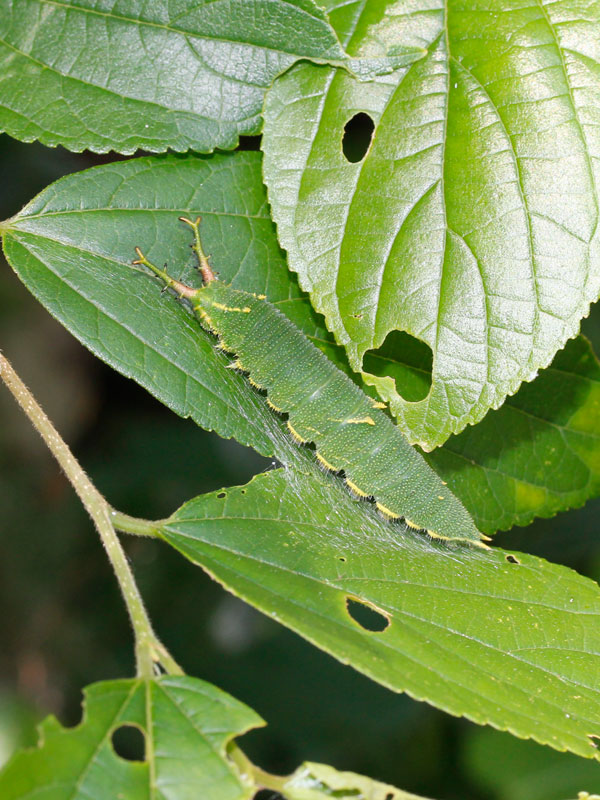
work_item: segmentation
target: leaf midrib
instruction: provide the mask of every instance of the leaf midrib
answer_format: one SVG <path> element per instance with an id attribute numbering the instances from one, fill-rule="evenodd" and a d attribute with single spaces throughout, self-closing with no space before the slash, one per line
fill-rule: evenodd
<path id="1" fill-rule="evenodd" d="M 553 611 L 576 616 L 591 617 L 600 617 L 600 611 L 587 611 L 550 605 L 532 600 L 522 600 L 510 596 L 485 594 L 455 586 L 435 585 L 406 580 L 388 579 L 380 577 L 376 579 L 354 576 L 347 579 L 355 582 L 366 581 L 421 589 L 452 593 L 482 600 L 495 600 L 499 602 L 506 602 Z M 293 575 L 297 575 L 343 592 L 346 590 L 334 584 L 327 579 L 289 568 L 276 562 L 266 560 L 254 554 L 249 556 L 247 553 L 207 541 L 177 528 L 172 529 L 168 523 L 163 529 L 168 533 L 222 550 L 236 556 L 250 559 L 267 567 L 272 567 Z M 182 524 L 192 523 L 193 524 L 228 522 L 274 523 L 298 528 L 323 530 L 322 526 L 279 518 L 244 516 L 217 517 L 207 516 L 197 518 L 189 517 L 176 521 Z M 404 613 L 400 610 L 388 606 L 388 611 Z"/>
<path id="2" fill-rule="evenodd" d="M 592 694 L 593 699 L 597 699 L 593 696 L 599 692 L 592 688 L 556 674 L 550 670 L 525 660 L 514 655 L 510 652 L 499 649 L 490 644 L 468 636 L 466 634 L 452 630 L 430 620 L 424 620 L 413 614 L 409 614 L 405 612 L 401 612 L 404 618 L 405 624 L 411 625 L 410 619 L 413 620 L 412 626 L 413 631 L 423 640 L 424 635 L 420 629 L 414 627 L 414 621 L 423 622 L 441 630 L 467 640 L 472 641 L 478 644 L 482 647 L 490 650 L 510 659 L 514 659 L 520 666 L 527 666 L 546 674 L 550 675 L 560 682 L 573 685 Z M 355 629 L 348 624 L 339 620 L 332 616 L 325 616 L 316 609 L 308 608 L 291 596 L 287 596 L 283 599 L 292 605 L 296 606 L 304 611 L 321 617 L 329 622 L 333 622 L 344 629 L 350 630 L 356 633 Z M 423 668 L 429 673 L 433 673 L 433 669 L 429 665 L 421 663 L 411 654 L 399 650 L 383 640 L 380 635 L 376 634 L 378 643 L 391 650 L 395 653 L 400 652 L 402 656 L 410 660 L 414 663 Z M 226 569 L 239 576 L 244 580 L 249 582 L 272 595 L 276 598 L 281 599 L 281 595 L 274 592 L 247 575 L 239 572 L 228 565 L 222 565 Z M 472 692 L 474 695 L 482 697 L 484 700 L 489 701 L 489 697 L 483 694 L 475 692 L 471 685 L 463 685 L 455 678 L 445 678 L 449 683 L 453 683 L 462 689 Z M 461 655 L 452 650 L 450 650 L 440 642 L 436 640 L 436 646 L 453 656 L 457 657 L 472 668 L 477 666 L 476 662 L 471 663 Z M 311 642 L 322 649 L 327 649 L 326 645 L 311 636 L 309 632 L 302 634 Z M 545 702 L 546 705 L 562 712 L 563 708 L 555 703 L 549 701 L 545 698 L 537 697 L 538 702 Z M 510 707 L 511 713 L 517 714 L 530 721 L 534 721 L 534 718 L 526 715 L 523 711 L 516 708 Z M 507 686 L 527 696 L 529 699 L 530 695 L 525 690 L 513 684 L 505 682 Z M 564 730 L 560 728 L 556 728 L 554 724 L 544 720 L 543 724 L 555 731 L 564 736 Z M 377 682 L 395 691 L 399 691 L 397 687 L 377 677 Z M 425 695 L 419 695 L 406 689 L 401 689 L 410 695 L 421 700 L 429 700 Z M 482 721 L 479 717 L 467 713 L 459 715 L 478 721 Z M 367 674 L 373 674 L 373 672 L 367 664 L 360 669 Z M 211 574 L 210 569 L 205 567 L 199 560 L 196 563 Z M 578 740 L 577 734 L 571 732 L 568 735 Z M 345 590 L 329 586 L 332 588 L 344 594 Z M 210 547 L 219 549 L 216 545 L 204 542 Z M 458 713 L 446 707 L 446 710 L 455 715 Z M 578 719 L 583 722 L 586 719 L 578 714 Z M 436 705 L 443 709 L 443 704 L 436 701 Z M 596 720 L 592 718 L 590 720 L 594 725 Z M 261 563 L 259 559 L 253 559 Z M 505 704 L 504 708 L 508 708 Z M 489 720 L 489 716 L 485 718 Z"/>

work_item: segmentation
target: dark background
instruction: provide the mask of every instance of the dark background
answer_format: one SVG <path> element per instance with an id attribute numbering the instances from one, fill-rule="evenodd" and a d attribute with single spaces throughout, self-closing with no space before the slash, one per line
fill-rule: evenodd
<path id="1" fill-rule="evenodd" d="M 568 800 L 582 790 L 600 792 L 600 765 L 473 725 L 386 690 L 338 662 L 234 598 L 172 550 L 156 542 L 123 537 L 157 633 L 189 674 L 208 680 L 252 706 L 270 725 L 245 737 L 241 744 L 259 765 L 278 774 L 291 771 L 303 760 L 323 761 L 441 800 Z M 0 764 L 18 745 L 35 743 L 35 724 L 50 711 L 70 726 L 80 719 L 81 687 L 94 681 L 133 676 L 132 639 L 123 603 L 97 536 L 69 486 L 6 390 L 0 386 Z M 216 488 L 243 483 L 268 463 L 252 452 L 179 419 L 141 389 L 96 360 L 45 312 L 0 258 L 0 347 L 33 391 L 106 498 L 121 511 L 149 518 L 163 518 L 190 497 Z M 600 574 L 600 543 L 597 524 L 599 501 L 578 510 L 497 537 L 498 544 L 564 563 L 596 579 Z M 21 144 L 0 136 L 0 219 L 6 219 L 56 177 L 115 159 Z M 596 310 L 584 326 L 599 350 L 600 316 Z"/>

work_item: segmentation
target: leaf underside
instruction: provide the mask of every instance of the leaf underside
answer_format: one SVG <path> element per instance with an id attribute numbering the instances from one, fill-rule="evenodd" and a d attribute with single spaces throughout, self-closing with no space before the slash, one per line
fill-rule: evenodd
<path id="1" fill-rule="evenodd" d="M 429 702 L 443 710 L 588 757 L 598 757 L 593 738 L 600 718 L 599 674 L 600 670 L 600 594 L 597 584 L 567 569 L 531 556 L 434 544 L 419 535 L 385 523 L 368 509 L 356 515 L 355 503 L 333 478 L 302 469 L 275 470 L 257 477 L 245 487 L 228 489 L 190 501 L 162 525 L 161 537 L 239 596 L 381 684 Z M 372 628 L 351 614 L 350 604 L 367 605 L 379 624 Z"/>
<path id="2" fill-rule="evenodd" d="M 433 353 L 433 381 L 427 398 L 412 402 L 400 396 L 394 381 L 365 371 L 364 377 L 388 403 L 408 438 L 430 450 L 498 406 L 547 364 L 578 328 L 600 289 L 598 202 L 600 135 L 600 5 L 572 0 L 531 0 L 525 3 L 446 0 L 390 5 L 379 17 L 366 5 L 351 18 L 333 13 L 339 3 L 328 4 L 334 24 L 341 24 L 352 54 L 386 31 L 403 43 L 427 47 L 427 56 L 404 69 L 365 85 L 332 70 L 302 63 L 278 80 L 267 95 L 263 144 L 266 183 L 279 237 L 300 282 L 346 351 L 353 370 L 364 369 L 365 354 L 382 346 L 392 330 L 404 331 L 428 345 Z M 366 156 L 358 163 L 348 162 L 340 147 L 347 122 L 360 112 L 372 118 L 375 130 Z"/>

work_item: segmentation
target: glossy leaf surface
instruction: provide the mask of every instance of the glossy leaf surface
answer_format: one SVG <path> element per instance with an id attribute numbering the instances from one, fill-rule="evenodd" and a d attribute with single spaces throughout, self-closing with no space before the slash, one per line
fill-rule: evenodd
<path id="1" fill-rule="evenodd" d="M 281 242 L 302 286 L 348 353 L 350 365 L 378 389 L 410 439 L 429 450 L 482 417 L 546 365 L 577 329 L 600 288 L 598 205 L 600 134 L 600 5 L 569 0 L 532 0 L 524 3 L 447 0 L 344 7 L 330 2 L 329 9 L 352 54 L 384 34 L 428 48 L 428 56 L 405 69 L 363 85 L 330 69 L 302 64 L 278 80 L 267 96 L 263 145 L 269 197 Z M 390 331 L 403 330 L 428 345 L 433 353 L 433 382 L 427 398 L 415 401 L 401 397 L 393 380 L 367 373 L 364 356 L 383 345 Z M 349 162 L 341 148 L 345 127 L 359 112 L 372 118 L 375 130 L 364 159 Z"/>
<path id="2" fill-rule="evenodd" d="M 257 134 L 260 129 L 264 93 L 276 77 L 301 58 L 342 64 L 364 77 L 413 60 L 422 54 L 373 52 L 370 59 L 354 62 L 347 58 L 323 11 L 311 0 L 204 0 L 200 2 L 155 0 L 151 3 L 129 0 L 111 5 L 91 0 L 55 3 L 50 0 L 1 0 L 0 5 L 0 129 L 23 141 L 38 139 L 48 145 L 62 145 L 72 150 L 115 151 L 129 154 L 140 148 L 154 152 L 235 148 L 240 134 Z"/>
<path id="3" fill-rule="evenodd" d="M 47 800 L 88 800 L 92 798 L 120 797 L 129 800 L 186 800 L 207 796 L 214 800 L 248 800 L 255 794 L 248 776 L 242 776 L 226 755 L 226 748 L 231 739 L 263 724 L 256 713 L 213 686 L 195 678 L 164 676 L 155 680 L 119 680 L 93 684 L 85 692 L 83 721 L 73 729 L 64 729 L 53 716 L 42 722 L 40 748 L 17 753 L 0 774 L 0 794 L 4 800 L 20 800 L 42 796 Z M 143 732 L 145 740 L 145 761 L 129 761 L 118 756 L 113 749 L 112 734 L 123 726 L 134 726 Z"/>
<path id="4" fill-rule="evenodd" d="M 431 543 L 423 536 L 383 522 L 367 508 L 360 514 L 355 513 L 355 503 L 335 480 L 298 463 L 297 469 L 277 470 L 256 477 L 249 485 L 199 497 L 183 506 L 161 529 L 161 537 L 239 596 L 306 637 L 310 641 L 384 685 L 427 701 L 446 711 L 588 757 L 598 756 L 593 735 L 598 732 L 600 659 L 600 591 L 597 584 L 569 570 L 532 556 Z"/>

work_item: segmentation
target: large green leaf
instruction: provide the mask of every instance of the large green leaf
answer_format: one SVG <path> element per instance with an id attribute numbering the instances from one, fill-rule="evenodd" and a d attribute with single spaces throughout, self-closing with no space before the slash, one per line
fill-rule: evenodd
<path id="1" fill-rule="evenodd" d="M 250 390 L 244 377 L 225 367 L 230 361 L 213 347 L 214 341 L 175 300 L 162 295 L 155 281 L 130 267 L 136 244 L 158 263 L 167 260 L 176 274 L 181 274 L 181 265 L 188 265 L 188 278 L 194 281 L 188 229 L 176 220 L 180 214 L 204 215 L 203 229 L 216 265 L 224 264 L 243 274 L 257 266 L 277 284 L 279 274 L 286 271 L 269 216 L 260 175 L 260 157 L 256 152 L 207 157 L 151 157 L 107 165 L 63 178 L 45 190 L 4 227 L 4 249 L 7 259 L 30 290 L 91 351 L 119 371 L 137 381 L 181 416 L 189 416 L 201 426 L 251 446 L 267 456 L 274 452 L 268 430 L 280 427 L 262 399 Z"/>
<path id="2" fill-rule="evenodd" d="M 259 716 L 249 708 L 213 686 L 195 678 L 164 676 L 155 680 L 119 680 L 92 684 L 85 692 L 84 719 L 73 729 L 63 729 L 54 717 L 47 718 L 41 726 L 41 741 L 38 749 L 19 752 L 0 773 L 0 794 L 4 800 L 22 800 L 42 796 L 47 800 L 88 800 L 92 798 L 125 798 L 129 800 L 188 800 L 208 797 L 212 800 L 247 800 L 255 794 L 250 776 L 242 774 L 227 756 L 226 749 L 230 740 L 263 723 Z M 127 761 L 116 755 L 112 745 L 112 734 L 124 725 L 140 729 L 145 737 L 145 761 Z"/>
<path id="3" fill-rule="evenodd" d="M 173 298 L 162 296 L 154 282 L 129 268 L 135 244 L 141 245 L 158 264 L 167 259 L 171 272 L 197 282 L 188 248 L 189 232 L 176 221 L 179 214 L 203 214 L 202 234 L 220 276 L 238 288 L 264 294 L 340 367 L 348 371 L 343 349 L 333 339 L 286 267 L 268 212 L 260 175 L 260 155 L 239 153 L 207 157 L 151 157 L 100 167 L 62 179 L 45 190 L 8 224 L 4 249 L 12 265 L 37 298 L 97 355 L 144 386 L 179 414 L 192 417 L 198 424 L 245 443 L 268 455 L 280 452 L 280 425 L 241 376 L 225 368 L 228 360 L 213 351 L 211 341 Z M 488 533 L 578 505 L 598 492 L 598 367 L 583 340 L 577 340 L 556 356 L 555 364 L 475 428 L 471 428 L 427 457 L 471 510 L 479 528 Z M 379 358 L 377 368 L 396 377 L 417 390 L 427 377 L 423 367 L 411 365 L 409 350 L 403 346 Z"/>
<path id="4" fill-rule="evenodd" d="M 600 493 L 600 365 L 587 340 L 581 336 L 571 341 L 556 356 L 551 366 L 541 372 L 535 381 L 525 385 L 498 410 L 490 412 L 478 425 L 450 438 L 445 445 L 426 456 L 427 461 L 444 478 L 470 511 L 481 531 L 490 533 L 517 525 L 527 525 L 536 517 L 550 517 L 560 511 L 579 506 Z"/>
<path id="5" fill-rule="evenodd" d="M 306 637 L 310 641 L 389 688 L 407 692 L 446 711 L 589 757 L 598 757 L 594 736 L 600 736 L 600 591 L 597 585 L 568 569 L 531 556 L 433 544 L 420 535 L 382 521 L 367 508 L 361 515 L 337 480 L 300 465 L 295 469 L 279 470 L 260 475 L 245 487 L 229 489 L 190 501 L 164 523 L 159 535 L 239 596 Z M 360 612 L 372 614 L 374 620 L 363 620 Z"/>
<path id="6" fill-rule="evenodd" d="M 278 80 L 267 95 L 263 146 L 269 195 L 280 238 L 302 285 L 347 353 L 353 370 L 361 370 L 366 352 L 379 348 L 392 330 L 404 331 L 426 343 L 433 352 L 433 383 L 428 397 L 415 402 L 400 396 L 392 379 L 365 374 L 387 401 L 410 440 L 430 449 L 479 419 L 534 376 L 574 334 L 600 288 L 598 197 L 600 138 L 600 4 L 572 0 L 474 0 L 418 0 L 414 2 L 354 4 L 348 11 L 338 2 L 329 3 L 332 19 L 347 37 L 349 53 L 357 54 L 374 39 L 394 35 L 405 44 L 428 47 L 427 57 L 398 72 L 364 85 L 331 69 L 302 63 Z M 349 163 L 340 146 L 346 123 L 360 111 L 370 115 L 376 129 L 364 160 Z"/>
<path id="7" fill-rule="evenodd" d="M 177 2 L 129 0 L 116 4 L 104 4 L 89 0 L 57 3 L 51 0 L 0 0 L 0 127 L 15 138 L 80 150 L 132 152 L 140 148 L 156 152 L 234 148 L 240 134 L 254 134 L 260 131 L 264 94 L 274 78 L 302 58 L 345 65 L 363 77 L 404 64 L 422 55 L 421 51 L 405 54 L 398 47 L 388 55 L 381 47 L 370 52 L 365 60 L 353 61 L 347 58 L 323 11 L 311 0 L 181 0 Z"/>

